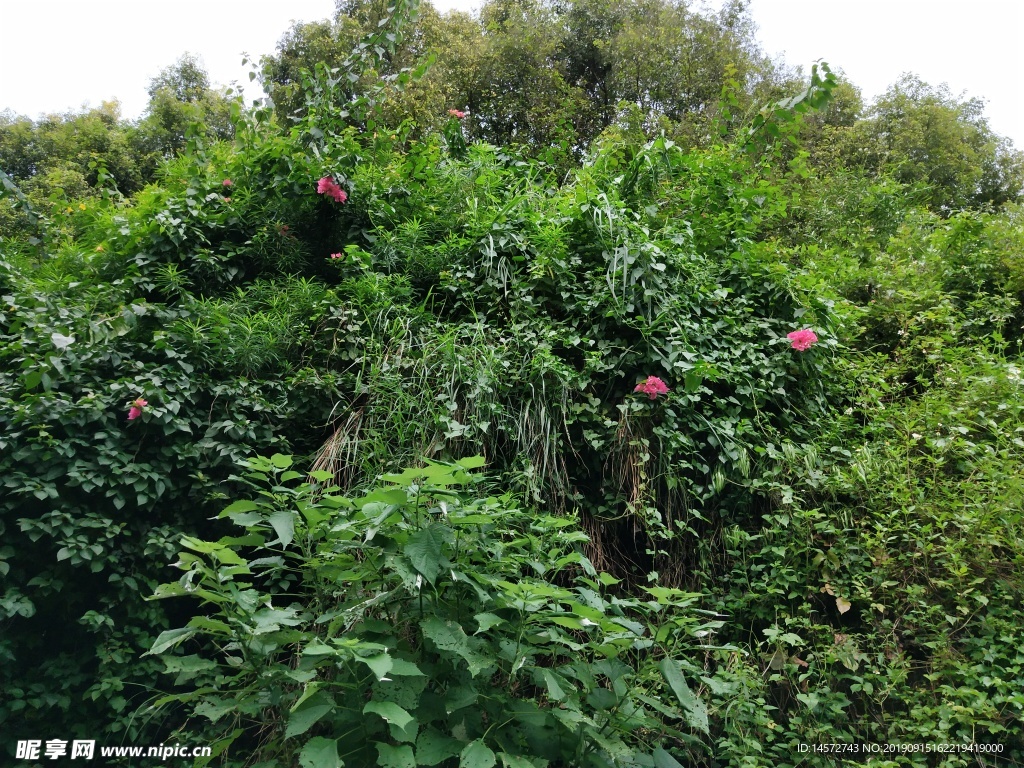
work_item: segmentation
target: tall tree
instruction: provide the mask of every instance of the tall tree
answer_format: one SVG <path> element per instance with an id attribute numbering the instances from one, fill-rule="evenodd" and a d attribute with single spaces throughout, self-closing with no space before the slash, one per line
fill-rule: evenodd
<path id="1" fill-rule="evenodd" d="M 1020 198 L 1024 182 L 1024 155 L 992 131 L 984 116 L 984 102 L 980 99 L 955 97 L 946 85 L 934 87 L 908 72 L 872 105 L 866 119 L 854 126 L 855 138 L 848 150 L 849 161 L 876 172 L 889 172 L 902 183 L 927 185 L 931 207 L 948 211 L 985 204 L 997 205 Z"/>
<path id="2" fill-rule="evenodd" d="M 144 171 L 150 175 L 161 160 L 173 156 L 185 146 L 188 126 L 201 123 L 210 139 L 228 139 L 234 134 L 231 119 L 231 101 L 224 93 L 211 88 L 208 75 L 198 57 L 186 52 L 172 65 L 164 69 L 151 82 L 148 89 L 150 98 L 145 115 L 138 125 L 135 139 L 141 153 L 145 154 Z"/>

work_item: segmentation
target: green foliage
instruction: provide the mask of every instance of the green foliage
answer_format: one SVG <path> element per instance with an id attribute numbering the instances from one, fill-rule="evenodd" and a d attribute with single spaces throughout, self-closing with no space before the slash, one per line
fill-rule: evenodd
<path id="1" fill-rule="evenodd" d="M 483 464 L 479 457 L 384 475 L 386 484 L 355 500 L 336 495 L 331 472 L 314 471 L 306 483 L 288 456 L 276 455 L 246 462 L 246 480 L 258 495 L 233 502 L 222 513 L 245 531 L 214 542 L 185 537 L 177 565 L 184 575 L 157 588 L 156 597 L 197 596 L 207 608 L 181 628 L 165 631 L 152 647 L 186 691 L 160 699 L 159 706 L 186 706 L 191 718 L 183 732 L 201 728 L 222 745 L 245 743 L 246 756 L 228 764 L 263 765 L 303 762 L 314 765 L 384 765 L 536 766 L 679 765 L 669 753 L 700 745 L 699 735 L 708 731 L 707 708 L 686 682 L 701 670 L 682 653 L 696 651 L 701 633 L 722 625 L 694 607 L 699 596 L 658 586 L 639 599 L 616 596 L 614 578 L 597 572 L 577 548 L 586 538 L 571 518 L 520 510 L 509 497 L 481 497 L 472 469 Z M 172 649 L 206 637 L 222 650 L 215 654 L 171 655 Z"/>
<path id="2" fill-rule="evenodd" d="M 111 108 L 34 123 L 6 116 L 0 126 L 0 484 L 2 610 L 0 728 L 17 736 L 51 732 L 153 744 L 203 734 L 225 764 L 372 765 L 824 765 L 796 748 L 811 743 L 999 743 L 1007 760 L 1021 760 L 1020 604 L 1022 219 L 1013 197 L 1014 154 L 988 133 L 977 107 L 908 80 L 864 116 L 857 91 L 820 65 L 802 90 L 759 59 L 743 2 L 712 16 L 667 4 L 491 3 L 480 16 L 415 14 L 415 3 L 343 3 L 334 24 L 298 28 L 263 72 L 274 98 L 247 109 L 212 93 L 189 58 L 157 79 L 145 124 L 126 128 Z M 158 594 L 199 596 L 203 605 L 148 601 L 180 548 L 183 578 Z M 878 764 L 966 766 L 968 755 L 898 754 Z M 132 154 L 150 128 L 155 176 Z M 468 472 L 485 456 L 498 498 Z M 806 327 L 819 341 L 796 351 L 786 334 Z M 230 475 L 251 455 L 248 474 L 244 493 Z M 666 66 L 683 39 L 688 67 Z"/>
<path id="3" fill-rule="evenodd" d="M 990 205 L 997 206 L 1018 200 L 1024 187 L 1024 156 L 1008 142 L 992 132 L 983 116 L 983 103 L 980 99 L 959 100 L 944 86 L 934 88 L 912 75 L 905 75 L 872 105 L 865 118 L 846 132 L 842 151 L 847 165 L 866 168 L 876 173 L 889 173 L 904 184 L 922 184 L 932 209 L 948 212 L 967 207 Z"/>
<path id="4" fill-rule="evenodd" d="M 591 142 L 610 126 L 626 123 L 624 105 L 633 104 L 643 113 L 645 136 L 652 139 L 662 129 L 688 146 L 708 143 L 717 113 L 719 93 L 728 78 L 742 85 L 736 91 L 744 109 L 781 96 L 791 82 L 758 48 L 747 8 L 740 2 L 731 2 L 716 15 L 669 2 L 624 3 L 584 0 L 569 2 L 486 2 L 475 19 L 459 12 L 440 15 L 427 3 L 404 39 L 375 64 L 376 72 L 362 72 L 362 78 L 396 74 L 403 68 L 413 68 L 431 51 L 438 61 L 426 76 L 380 106 L 391 125 L 410 118 L 420 130 L 437 129 L 447 109 L 469 110 L 468 128 L 471 138 L 501 146 L 527 147 L 529 154 L 556 160 L 563 172 L 582 158 Z M 280 41 L 276 54 L 264 60 L 264 81 L 272 86 L 277 112 L 282 119 L 305 114 L 301 71 L 313 71 L 319 62 L 343 69 L 353 43 L 387 16 L 382 2 L 339 3 L 334 21 L 295 25 Z M 344 86 L 358 90 L 365 84 L 354 82 Z"/>

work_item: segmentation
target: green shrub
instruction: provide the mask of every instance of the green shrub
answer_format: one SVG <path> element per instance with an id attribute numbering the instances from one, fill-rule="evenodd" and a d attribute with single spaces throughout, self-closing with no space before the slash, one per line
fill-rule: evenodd
<path id="1" fill-rule="evenodd" d="M 586 538 L 572 518 L 520 510 L 509 497 L 480 497 L 478 478 L 469 473 L 482 459 L 429 465 L 384 477 L 386 484 L 355 500 L 334 495 L 333 474 L 315 470 L 307 483 L 285 455 L 249 460 L 245 477 L 257 495 L 231 504 L 221 514 L 243 528 L 239 534 L 211 542 L 185 536 L 177 564 L 182 578 L 157 588 L 156 597 L 189 596 L 200 599 L 205 609 L 182 628 L 165 631 L 151 648 L 190 690 L 160 699 L 189 709 L 188 733 L 207 720 L 220 752 L 245 752 L 227 764 L 319 766 L 351 765 L 412 766 L 416 765 L 509 766 L 679 766 L 674 757 L 708 731 L 707 707 L 688 685 L 702 670 L 695 660 L 700 636 L 722 625 L 696 606 L 700 596 L 662 587 L 647 588 L 641 599 L 617 595 L 617 579 L 598 573 L 577 548 Z M 204 640 L 197 655 L 172 655 L 170 648 L 190 645 L 195 638 Z"/>

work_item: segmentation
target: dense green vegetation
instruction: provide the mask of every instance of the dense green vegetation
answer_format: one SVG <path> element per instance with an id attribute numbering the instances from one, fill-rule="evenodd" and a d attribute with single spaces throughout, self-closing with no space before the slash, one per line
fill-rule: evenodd
<path id="1" fill-rule="evenodd" d="M 97 739 L 99 744 L 214 744 L 213 766 L 583 766 L 1010 765 L 1024 760 L 1024 651 L 1019 643 L 1024 552 L 1024 385 L 1021 380 L 1024 283 L 1021 153 L 989 130 L 979 106 L 906 75 L 872 106 L 823 64 L 802 79 L 761 54 L 742 2 L 711 16 L 672 2 L 492 2 L 477 18 L 398 3 L 341 3 L 335 20 L 292 28 L 260 70 L 271 99 L 248 109 L 215 91 L 188 56 L 153 82 L 148 116 L 126 123 L 112 107 L 37 121 L 7 116 L 0 121 L 0 621 L 0 722 L 12 760 L 16 738 Z M 799 750 L 811 744 L 908 745 L 903 751 L 830 755 Z M 973 751 L 923 752 L 925 745 L 966 745 Z"/>

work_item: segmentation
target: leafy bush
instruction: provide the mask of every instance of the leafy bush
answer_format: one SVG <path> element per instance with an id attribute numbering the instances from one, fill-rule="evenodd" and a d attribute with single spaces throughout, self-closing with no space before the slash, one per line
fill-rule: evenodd
<path id="1" fill-rule="evenodd" d="M 596 571 L 576 546 L 587 539 L 571 518 L 520 510 L 508 496 L 484 498 L 473 492 L 480 480 L 468 472 L 483 462 L 472 458 L 383 476 L 387 484 L 355 500 L 335 495 L 331 473 L 315 470 L 307 483 L 286 455 L 247 461 L 245 479 L 259 495 L 232 503 L 222 513 L 245 531 L 213 542 L 185 536 L 177 565 L 185 574 L 157 590 L 156 597 L 193 596 L 207 608 L 181 628 L 164 632 L 151 649 L 189 690 L 159 700 L 185 706 L 193 718 L 208 721 L 219 753 L 244 744 L 246 757 L 227 764 L 267 765 L 337 766 L 374 764 L 394 768 L 419 765 L 503 766 L 679 766 L 671 754 L 708 731 L 707 708 L 686 682 L 702 672 L 692 659 L 704 636 L 722 624 L 695 606 L 700 596 L 662 587 L 647 588 L 643 599 L 616 595 L 618 580 Z M 204 638 L 200 654 L 171 655 L 170 648 Z"/>

